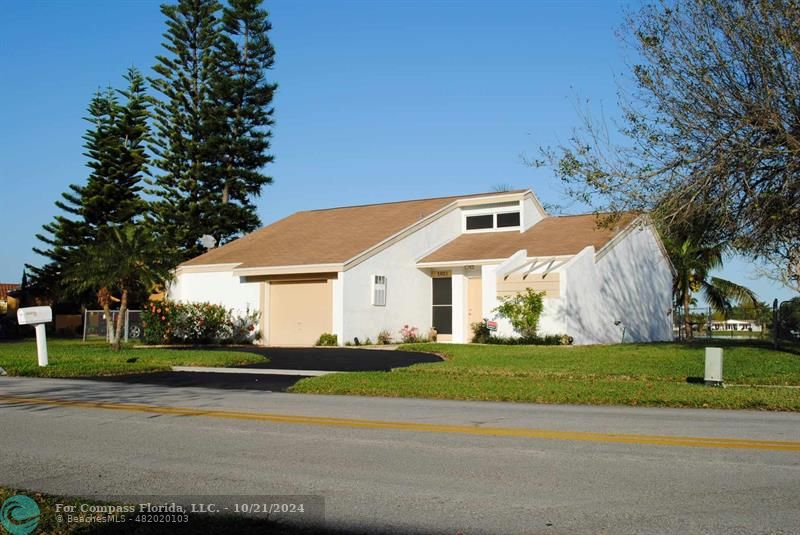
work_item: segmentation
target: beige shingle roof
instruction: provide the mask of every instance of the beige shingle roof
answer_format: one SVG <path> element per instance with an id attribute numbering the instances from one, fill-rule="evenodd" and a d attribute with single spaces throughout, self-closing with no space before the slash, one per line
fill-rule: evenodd
<path id="1" fill-rule="evenodd" d="M 507 258 L 519 250 L 526 249 L 529 257 L 552 256 L 563 256 L 575 254 L 591 244 L 598 250 L 635 219 L 635 214 L 624 214 L 613 228 L 598 227 L 598 217 L 593 214 L 571 216 L 553 216 L 545 218 L 523 233 L 511 231 L 463 234 L 422 259 L 419 263 L 469 261 Z"/>
<path id="2" fill-rule="evenodd" d="M 334 264 L 343 263 L 435 212 L 460 199 L 497 195 L 492 193 L 479 194 L 337 208 L 299 212 L 232 242 L 183 263 L 182 266 L 192 266 L 220 264 L 240 264 L 238 268 L 288 266 L 318 264 Z M 521 193 L 527 190 L 518 190 L 510 193 Z"/>

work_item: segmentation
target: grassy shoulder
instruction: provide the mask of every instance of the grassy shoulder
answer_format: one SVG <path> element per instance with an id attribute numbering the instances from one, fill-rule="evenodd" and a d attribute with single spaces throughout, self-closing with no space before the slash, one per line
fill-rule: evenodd
<path id="1" fill-rule="evenodd" d="M 704 371 L 703 345 L 665 343 L 570 347 L 556 346 L 514 346 L 435 344 L 407 344 L 400 349 L 434 352 L 445 356 L 446 362 L 417 365 L 388 372 L 368 372 L 330 375 L 302 380 L 292 388 L 292 392 L 355 395 L 577 404 L 731 408 L 800 411 L 800 389 L 772 387 L 800 386 L 800 356 L 774 350 L 765 345 L 716 340 L 712 344 L 725 346 L 724 377 L 728 388 L 722 389 L 687 383 L 687 378 L 702 378 Z"/>
<path id="2" fill-rule="evenodd" d="M 83 342 L 78 340 L 49 339 L 48 344 L 49 366 L 42 368 L 38 366 L 35 340 L 0 343 L 0 367 L 4 368 L 8 374 L 13 376 L 68 377 L 114 375 L 136 373 L 145 373 L 169 370 L 171 366 L 206 366 L 221 367 L 263 362 L 265 357 L 255 354 L 241 351 L 198 349 L 173 349 L 138 347 L 128 346 L 119 351 L 112 351 L 106 342 L 98 341 Z"/>

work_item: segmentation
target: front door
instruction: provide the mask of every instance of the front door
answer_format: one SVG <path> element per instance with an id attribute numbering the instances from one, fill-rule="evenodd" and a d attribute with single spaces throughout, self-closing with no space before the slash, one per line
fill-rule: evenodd
<path id="1" fill-rule="evenodd" d="M 467 321 L 465 333 L 468 341 L 472 339 L 472 325 L 483 321 L 482 312 L 482 279 L 479 277 L 467 279 L 468 283 L 467 290 Z"/>
<path id="2" fill-rule="evenodd" d="M 452 335 L 452 277 L 432 278 L 432 305 L 433 303 L 432 318 L 433 326 L 436 330 L 438 334 L 447 336 Z"/>

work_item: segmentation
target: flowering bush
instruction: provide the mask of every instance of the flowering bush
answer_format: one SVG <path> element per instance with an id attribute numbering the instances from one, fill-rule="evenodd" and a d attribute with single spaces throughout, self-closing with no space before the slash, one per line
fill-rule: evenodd
<path id="1" fill-rule="evenodd" d="M 247 311 L 244 315 L 238 315 L 224 306 L 208 303 L 180 303 L 165 301 L 158 303 L 152 303 L 142 311 L 142 325 L 144 329 L 144 342 L 150 344 L 236 344 L 251 343 L 259 337 L 256 329 L 260 313 Z"/>
<path id="2" fill-rule="evenodd" d="M 405 324 L 400 331 L 401 338 L 403 343 L 413 343 L 419 341 L 419 331 L 417 327 L 410 326 Z"/>

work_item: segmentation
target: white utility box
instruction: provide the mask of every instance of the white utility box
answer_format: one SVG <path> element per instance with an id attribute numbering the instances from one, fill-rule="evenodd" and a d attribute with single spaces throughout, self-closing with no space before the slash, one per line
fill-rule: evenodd
<path id="1" fill-rule="evenodd" d="M 705 350 L 705 369 L 704 380 L 705 384 L 715 386 L 722 386 L 723 382 L 723 348 L 707 347 Z"/>
<path id="2" fill-rule="evenodd" d="M 36 333 L 38 362 L 39 366 L 43 367 L 48 365 L 48 360 L 46 339 L 45 324 L 52 321 L 52 309 L 47 306 L 39 306 L 35 307 L 27 307 L 18 309 L 17 313 L 17 317 L 19 325 L 33 325 Z"/>

